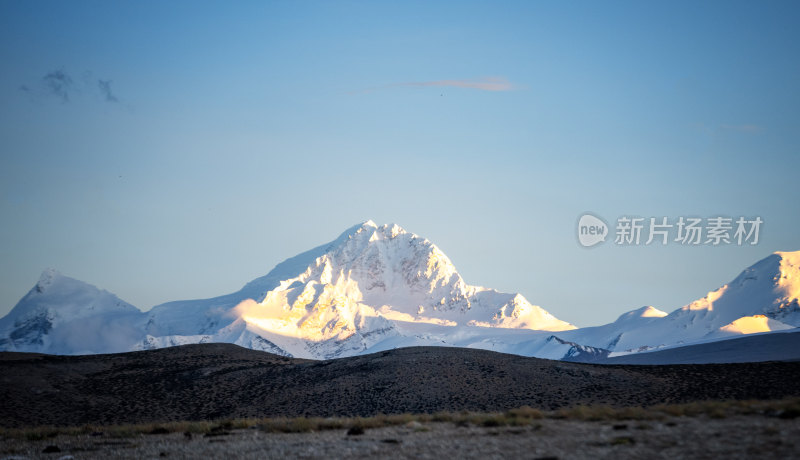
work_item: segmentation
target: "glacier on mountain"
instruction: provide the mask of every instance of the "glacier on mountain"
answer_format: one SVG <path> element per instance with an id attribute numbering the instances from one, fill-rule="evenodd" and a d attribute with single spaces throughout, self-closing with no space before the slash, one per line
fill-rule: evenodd
<path id="1" fill-rule="evenodd" d="M 800 326 L 800 252 L 777 252 L 751 266 L 730 283 L 669 314 L 650 306 L 626 312 L 611 324 L 577 329 L 519 295 L 467 284 L 445 254 L 431 242 L 396 225 L 377 225 L 369 220 L 347 230 L 335 240 L 283 261 L 267 274 L 250 282 L 235 293 L 209 299 L 168 302 L 143 312 L 106 291 L 47 269 L 32 290 L 0 322 L 0 350 L 71 354 L 122 352 L 196 343 L 225 342 L 287 356 L 328 359 L 415 345 L 471 347 L 553 359 L 596 361 L 606 357 L 718 340 L 754 333 L 786 330 Z"/>
<path id="2" fill-rule="evenodd" d="M 247 284 L 239 292 L 210 299 L 169 302 L 144 313 L 106 292 L 51 271 L 42 276 L 60 287 L 50 295 L 43 295 L 39 283 L 0 323 L 0 345 L 3 349 L 64 354 L 138 350 L 193 343 L 226 342 L 292 356 L 324 359 L 362 353 L 387 338 L 404 335 L 397 323 L 429 323 L 451 328 L 505 328 L 556 331 L 575 329 L 572 325 L 558 319 L 518 294 L 507 294 L 481 287 L 468 285 L 461 277 L 447 256 L 432 243 L 395 225 L 379 226 L 369 221 L 349 229 L 333 241 L 278 264 L 270 273 Z M 67 326 L 69 322 L 79 318 L 84 325 L 97 321 L 96 326 L 78 332 Z M 114 333 L 107 338 L 102 324 L 114 325 Z M 117 329 L 123 324 L 128 328 L 122 333 Z"/>

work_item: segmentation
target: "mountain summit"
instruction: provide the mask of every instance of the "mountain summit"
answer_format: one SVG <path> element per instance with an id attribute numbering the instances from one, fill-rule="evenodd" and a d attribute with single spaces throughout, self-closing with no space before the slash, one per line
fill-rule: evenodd
<path id="1" fill-rule="evenodd" d="M 457 325 L 479 325 L 493 327 L 522 328 L 553 331 L 575 329 L 572 325 L 557 319 L 539 307 L 531 305 L 520 294 L 504 294 L 493 290 L 466 284 L 448 257 L 431 242 L 393 224 L 378 226 L 371 221 L 367 221 L 301 270 L 288 271 L 282 274 L 280 283 L 261 299 L 260 304 L 266 317 L 270 317 L 269 310 L 279 317 L 284 317 L 283 311 L 303 310 L 303 320 L 309 319 L 307 313 L 336 308 L 341 309 L 361 305 L 370 307 L 390 319 Z"/>
<path id="2" fill-rule="evenodd" d="M 215 298 L 169 302 L 143 312 L 110 293 L 47 269 L 34 287 L 0 322 L 0 350 L 71 354 L 106 353 L 157 348 L 196 343 L 223 342 L 298 358 L 329 359 L 410 346 L 446 346 L 479 348 L 544 358 L 601 362 L 609 357 L 729 339 L 747 334 L 787 331 L 800 327 L 800 252 L 776 252 L 746 269 L 731 282 L 668 314 L 649 305 L 623 314 L 614 323 L 579 329 L 527 301 L 524 296 L 467 284 L 446 255 L 430 241 L 393 224 L 379 225 L 369 221 L 350 227 L 336 239 L 279 263 L 269 273 L 252 281 L 236 292 Z"/>
<path id="3" fill-rule="evenodd" d="M 266 275 L 251 282 L 235 293 L 211 299 L 170 302 L 143 313 L 105 292 L 75 280 L 76 285 L 54 297 L 37 296 L 42 281 L 0 323 L 0 347 L 11 350 L 66 354 L 104 352 L 110 345 L 101 323 L 120 324 L 120 317 L 129 328 L 140 331 L 136 341 L 128 329 L 121 339 L 118 335 L 112 348 L 144 349 L 183 344 L 220 341 L 297 357 L 329 358 L 359 353 L 388 338 L 404 336 L 413 325 L 425 324 L 453 328 L 499 328 L 556 331 L 575 329 L 573 325 L 558 319 L 540 307 L 530 304 L 521 294 L 508 294 L 466 283 L 446 255 L 430 241 L 393 224 L 379 226 L 369 220 L 349 229 L 333 241 L 282 262 Z M 62 334 L 57 326 L 77 318 L 91 319 L 97 330 Z M 105 308 L 113 303 L 121 308 Z M 87 340 L 87 334 L 97 341 Z"/>
<path id="4" fill-rule="evenodd" d="M 86 354 L 130 351 L 131 347 L 141 336 L 135 322 L 142 314 L 138 309 L 110 293 L 78 280 L 63 275 L 53 269 L 46 269 L 36 284 L 0 322 L 0 350 L 42 352 L 61 354 Z"/>
<path id="5" fill-rule="evenodd" d="M 667 314 L 651 307 L 635 310 L 622 315 L 616 322 L 607 325 L 582 329 L 563 334 L 563 338 L 588 346 L 604 348 L 619 353 L 638 352 L 730 338 L 748 334 L 790 330 L 800 326 L 800 251 L 790 252 L 776 252 L 748 267 L 729 283 L 682 307 Z"/>
<path id="6" fill-rule="evenodd" d="M 570 324 L 558 319 L 518 294 L 508 294 L 466 284 L 448 257 L 431 242 L 392 224 L 379 226 L 368 220 L 328 246 L 325 252 L 306 265 L 267 275 L 281 281 L 261 298 L 238 305 L 234 311 L 252 330 L 295 355 L 319 354 L 319 348 L 325 348 L 324 357 L 338 356 L 346 351 L 360 351 L 376 343 L 375 336 L 397 335 L 396 323 L 427 323 L 445 326 L 477 326 L 560 331 L 576 328 Z M 299 350 L 295 338 L 303 339 Z"/>

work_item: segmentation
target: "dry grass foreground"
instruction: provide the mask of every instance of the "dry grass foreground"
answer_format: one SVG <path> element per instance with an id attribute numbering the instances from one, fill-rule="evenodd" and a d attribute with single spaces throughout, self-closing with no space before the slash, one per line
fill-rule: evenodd
<path id="1" fill-rule="evenodd" d="M 44 425 L 70 426 L 123 424 L 170 421 L 276 417 L 344 417 L 410 413 L 429 414 L 440 412 L 502 412 L 525 405 L 547 411 L 579 405 L 607 405 L 615 407 L 647 406 L 709 400 L 779 399 L 800 396 L 800 362 L 657 366 L 588 365 L 544 360 L 470 349 L 426 347 L 400 349 L 363 356 L 326 361 L 291 359 L 226 344 L 203 344 L 115 355 L 55 356 L 0 352 L 0 426 L 17 427 Z"/>
<path id="2" fill-rule="evenodd" d="M 351 418 L 304 418 L 242 419 L 211 422 L 176 422 L 110 426 L 48 427 L 0 430 L 0 454 L 5 458 L 297 458 L 441 458 L 446 455 L 461 458 L 756 458 L 790 458 L 800 456 L 800 446 L 795 442 L 800 432 L 800 400 L 708 402 L 635 408 L 615 408 L 607 406 L 579 406 L 550 412 L 525 407 L 500 413 L 470 413 L 406 414 Z"/>

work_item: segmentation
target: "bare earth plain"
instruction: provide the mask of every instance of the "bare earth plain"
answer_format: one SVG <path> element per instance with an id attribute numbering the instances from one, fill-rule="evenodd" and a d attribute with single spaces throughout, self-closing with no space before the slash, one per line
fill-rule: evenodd
<path id="1" fill-rule="evenodd" d="M 0 352 L 0 458 L 182 458 L 387 457 L 440 458 L 445 455 L 491 458 L 720 458 L 799 458 L 800 411 L 755 410 L 748 412 L 664 412 L 652 417 L 640 408 L 628 421 L 621 409 L 707 401 L 780 400 L 800 397 L 800 362 L 782 362 L 662 366 L 594 365 L 543 360 L 480 350 L 428 347 L 400 349 L 363 356 L 326 361 L 292 359 L 224 344 L 206 344 L 110 355 L 64 356 Z M 285 433 L 264 429 L 257 422 L 202 432 L 163 430 L 120 432 L 101 428 L 114 425 L 293 417 L 366 417 L 381 414 L 433 414 L 447 412 L 461 417 L 415 418 L 349 433 L 347 426 L 315 430 L 313 425 L 302 433 Z M 602 406 L 617 408 L 614 416 L 585 417 L 559 416 L 553 411 Z M 502 413 L 529 405 L 535 417 L 483 419 L 463 415 L 469 413 Z M 70 435 L 56 430 L 45 436 L 18 435 L 40 426 L 87 427 Z"/>
<path id="2" fill-rule="evenodd" d="M 426 423 L 419 427 L 399 426 L 368 429 L 361 436 L 348 436 L 345 429 L 306 433 L 268 433 L 255 429 L 234 430 L 221 436 L 187 435 L 180 433 L 156 435 L 141 434 L 130 437 L 116 437 L 105 435 L 59 436 L 40 441 L 4 440 L 2 458 L 98 458 L 118 458 L 123 459 L 158 458 L 192 459 L 205 458 L 279 459 L 288 458 L 397 458 L 438 459 L 446 458 L 609 459 L 627 458 L 658 459 L 692 458 L 705 459 L 799 458 L 797 440 L 800 435 L 800 421 L 754 416 L 735 416 L 722 419 L 702 417 L 671 417 L 658 421 L 616 422 L 561 420 L 543 420 L 529 426 L 488 428 L 439 422 Z M 58 452 L 44 453 L 49 448 L 58 448 Z"/>

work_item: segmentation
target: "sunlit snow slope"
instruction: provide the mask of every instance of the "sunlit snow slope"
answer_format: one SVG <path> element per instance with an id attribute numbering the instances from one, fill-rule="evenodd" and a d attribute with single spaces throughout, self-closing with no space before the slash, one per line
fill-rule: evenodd
<path id="1" fill-rule="evenodd" d="M 668 314 L 648 307 L 650 314 L 640 315 L 648 309 L 635 310 L 624 315 L 614 323 L 598 327 L 582 329 L 562 334 L 564 338 L 584 345 L 604 348 L 615 352 L 612 356 L 624 353 L 637 352 L 737 337 L 747 334 L 786 330 L 800 326 L 800 306 L 797 301 L 800 296 L 800 251 L 790 252 L 776 252 L 746 269 L 731 282 L 709 293 L 704 297 Z"/>
<path id="2" fill-rule="evenodd" d="M 748 334 L 784 331 L 800 326 L 800 252 L 777 252 L 754 264 L 728 284 L 669 314 L 649 306 L 627 312 L 611 323 L 602 326 L 577 329 L 520 296 L 466 284 L 446 255 L 429 241 L 394 225 L 379 226 L 370 221 L 351 227 L 333 241 L 281 262 L 265 276 L 255 279 L 235 293 L 209 299 L 168 302 L 144 313 L 110 293 L 47 269 L 33 289 L 0 322 L 0 350 L 39 352 L 59 354 L 105 353 L 156 348 L 192 343 L 225 342 L 289 356 L 322 359 L 349 356 L 414 345 L 469 347 L 555 359 L 601 362 L 610 357 L 724 340 Z"/>
<path id="3" fill-rule="evenodd" d="M 123 313 L 107 308 L 109 294 L 69 278 L 53 274 L 58 280 L 70 280 L 72 294 L 43 296 L 34 288 L 0 324 L 3 349 L 67 354 L 106 351 L 110 345 L 102 332 L 104 320 L 116 324 L 122 319 L 127 328 L 124 340 L 115 340 L 113 349 L 143 349 L 191 343 L 219 341 L 300 357 L 325 358 L 352 355 L 366 350 L 387 338 L 402 336 L 408 331 L 397 324 L 415 323 L 439 325 L 447 332 L 465 328 L 480 330 L 499 328 L 556 331 L 575 329 L 572 325 L 558 319 L 518 294 L 508 294 L 466 284 L 445 254 L 429 241 L 394 225 L 379 226 L 369 221 L 345 231 L 337 240 L 282 262 L 268 274 L 249 283 L 239 292 L 211 299 L 166 303 L 144 314 L 121 301 L 128 309 Z M 46 321 L 38 318 L 79 317 L 92 317 L 92 328 L 61 334 L 58 321 Z M 138 332 L 138 339 L 133 344 L 129 338 Z M 104 305 L 102 309 L 93 309 L 92 305 Z"/>

